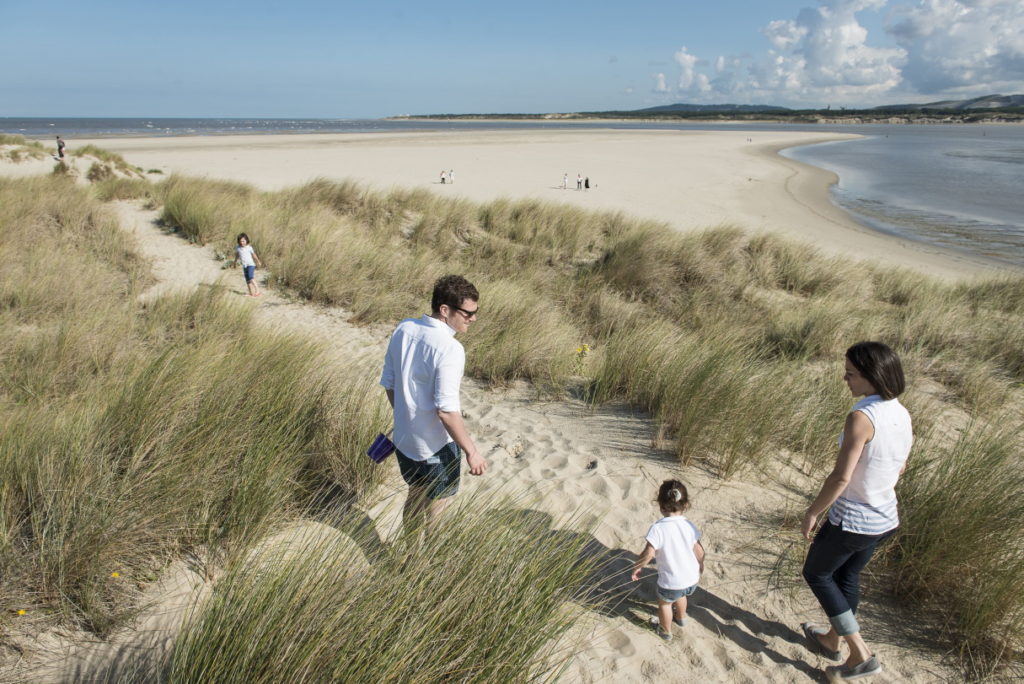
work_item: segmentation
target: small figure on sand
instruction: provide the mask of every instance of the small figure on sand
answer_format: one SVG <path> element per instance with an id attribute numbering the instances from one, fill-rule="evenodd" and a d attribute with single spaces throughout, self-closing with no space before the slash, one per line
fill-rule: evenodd
<path id="1" fill-rule="evenodd" d="M 450 184 L 454 184 L 454 171 L 453 169 L 448 171 L 448 179 Z"/>
<path id="2" fill-rule="evenodd" d="M 835 466 L 804 516 L 801 527 L 804 537 L 810 539 L 820 517 L 829 511 L 811 544 L 803 568 L 803 575 L 829 620 L 829 628 L 808 622 L 801 625 L 809 649 L 833 662 L 842 660 L 841 642 L 846 641 L 850 654 L 842 665 L 828 667 L 826 672 L 832 679 L 845 680 L 870 676 L 881 671 L 881 664 L 862 638 L 856 617 L 859 601 L 859 575 L 871 558 L 878 544 L 893 534 L 899 525 L 895 485 L 905 469 L 913 440 L 911 416 L 897 398 L 906 386 L 900 359 L 891 348 L 880 342 L 860 342 L 846 351 L 844 379 L 853 397 L 864 397 L 852 407 L 846 418 Z"/>
<path id="3" fill-rule="evenodd" d="M 262 265 L 252 246 L 246 233 L 241 233 L 236 237 L 237 245 L 235 249 L 236 256 L 234 261 L 233 266 L 241 262 L 248 291 L 249 296 L 254 297 L 262 296 L 255 280 L 255 274 L 256 266 L 259 265 L 262 269 Z"/>
<path id="4" fill-rule="evenodd" d="M 458 492 L 460 481 L 460 450 L 465 452 L 470 475 L 482 475 L 487 469 L 487 463 L 470 437 L 461 413 L 460 386 L 465 364 L 465 351 L 455 334 L 467 332 L 479 311 L 479 293 L 474 285 L 460 275 L 446 275 L 436 282 L 432 293 L 431 314 L 402 320 L 392 334 L 385 357 L 380 383 L 384 388 L 394 413 L 393 440 L 400 473 L 410 489 L 402 512 L 405 532 L 430 531 L 435 528 L 451 497 Z"/>
<path id="5" fill-rule="evenodd" d="M 66 153 L 64 152 L 66 144 L 64 140 L 60 136 L 56 136 L 57 155 L 59 159 L 64 159 Z"/>
<path id="6" fill-rule="evenodd" d="M 441 184 L 445 184 L 447 179 L 445 170 L 440 171 L 440 182 Z"/>
<path id="7" fill-rule="evenodd" d="M 645 539 L 646 545 L 632 569 L 632 580 L 637 582 L 643 568 L 656 558 L 658 573 L 657 588 L 658 616 L 651 619 L 651 624 L 663 640 L 672 641 L 672 624 L 683 628 L 686 623 L 687 597 L 694 593 L 704 569 L 704 549 L 700 541 L 701 534 L 697 527 L 682 514 L 690 507 L 689 492 L 683 483 L 675 479 L 663 481 L 658 491 L 657 500 L 662 518 L 651 525 Z"/>
<path id="8" fill-rule="evenodd" d="M 563 190 L 568 188 L 568 175 L 566 172 L 563 176 L 562 185 L 561 187 Z"/>
<path id="9" fill-rule="evenodd" d="M 582 175 L 578 173 L 577 178 L 577 190 L 581 190 L 583 185 L 583 179 Z"/>
<path id="10" fill-rule="evenodd" d="M 584 188 L 585 190 L 589 190 L 590 186 L 589 176 L 584 179 Z"/>

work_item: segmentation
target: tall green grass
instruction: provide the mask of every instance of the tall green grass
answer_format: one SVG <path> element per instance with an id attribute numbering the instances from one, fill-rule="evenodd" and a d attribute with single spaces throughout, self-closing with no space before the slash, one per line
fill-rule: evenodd
<path id="1" fill-rule="evenodd" d="M 248 231 L 278 282 L 313 300 L 344 305 L 365 322 L 391 321 L 421 311 L 435 276 L 460 271 L 482 286 L 482 316 L 466 340 L 473 374 L 499 384 L 525 377 L 556 394 L 577 374 L 591 378 L 588 390 L 594 401 L 626 400 L 653 413 L 683 462 L 705 461 L 726 477 L 750 469 L 770 472 L 780 453 L 808 471 L 827 468 L 834 458 L 836 433 L 851 402 L 840 382 L 842 355 L 848 345 L 862 339 L 882 339 L 909 362 L 912 406 L 926 406 L 913 384 L 929 379 L 946 387 L 944 399 L 981 421 L 1004 405 L 1021 406 L 1024 371 L 1024 276 L 1004 276 L 951 285 L 909 271 L 855 264 L 773 236 L 750 236 L 729 226 L 685 236 L 659 224 L 528 201 L 499 200 L 475 207 L 414 192 L 372 193 L 352 183 L 317 182 L 280 193 L 257 193 L 250 189 L 181 179 L 180 210 L 192 234 L 228 245 L 236 232 Z M 962 597 L 948 611 L 955 629 L 978 636 Z M 1016 593 L 993 586 L 993 601 L 1019 609 L 1024 603 Z M 1005 554 L 1016 541 L 1005 529 L 994 548 Z M 907 535 L 925 535 L 917 518 L 908 515 Z M 1006 496 L 1024 497 L 1024 487 L 1013 480 Z M 930 561 L 937 572 L 948 563 L 937 557 Z M 919 415 L 919 426 L 935 423 L 928 415 Z M 1019 568 L 1020 559 L 1007 554 L 1004 561 Z M 574 352 L 587 343 L 588 355 Z"/>
<path id="2" fill-rule="evenodd" d="M 918 441 L 899 487 L 901 528 L 889 560 L 895 590 L 909 599 L 928 602 L 947 615 L 949 629 L 959 637 L 962 654 L 980 665 L 1006 659 L 1019 659 L 1024 652 L 1024 496 L 1024 470 L 1021 414 L 997 414 L 993 422 L 968 424 L 953 443 L 933 438 Z"/>
<path id="3" fill-rule="evenodd" d="M 375 377 L 364 370 L 331 367 L 320 347 L 306 340 L 261 332 L 251 324 L 251 311 L 214 288 L 162 299 L 143 307 L 135 297 L 150 280 L 144 263 L 136 256 L 130 239 L 86 192 L 61 178 L 0 182 L 0 249 L 6 265 L 0 276 L 0 562 L 0 602 L 40 615 L 54 615 L 100 633 L 109 632 L 131 612 L 137 583 L 183 552 L 201 549 L 212 562 L 252 543 L 282 518 L 308 506 L 331 487 L 340 506 L 366 495 L 381 477 L 360 452 L 386 421 L 386 403 L 371 388 Z"/>
<path id="4" fill-rule="evenodd" d="M 1020 407 L 1024 365 L 1024 278 L 1012 275 L 953 286 L 907 271 L 854 264 L 772 236 L 750 236 L 728 227 L 683 236 L 660 224 L 525 201 L 502 200 L 478 206 L 417 191 L 371 192 L 355 184 L 320 181 L 279 193 L 262 193 L 243 185 L 174 177 L 154 188 L 166 223 L 180 227 L 190 239 L 230 249 L 238 232 L 248 232 L 276 282 L 313 301 L 346 306 L 363 322 L 391 321 L 422 312 L 434 278 L 445 272 L 463 272 L 482 287 L 482 316 L 466 340 L 471 372 L 496 384 L 527 378 L 557 395 L 574 376 L 586 376 L 593 401 L 626 400 L 653 413 L 683 461 L 704 460 L 726 477 L 750 469 L 769 472 L 780 453 L 808 470 L 826 468 L 834 458 L 834 435 L 850 402 L 839 380 L 843 350 L 859 338 L 883 339 L 899 351 L 912 371 L 908 404 L 925 406 L 912 385 L 927 378 L 943 384 L 949 400 L 982 422 L 1003 403 Z M 977 635 L 961 596 L 948 609 L 953 629 Z M 1020 610 L 1021 597 L 993 586 L 994 600 Z M 924 519 L 908 516 L 904 534 L 926 536 Z M 1010 531 L 1002 530 L 994 549 L 1015 549 Z M 1013 479 L 1006 496 L 1021 497 L 1024 489 Z M 939 574 L 947 561 L 934 555 L 929 562 Z M 919 426 L 935 421 L 927 415 L 915 415 Z M 1018 568 L 1020 561 L 1007 554 L 1008 564 Z"/>
<path id="5" fill-rule="evenodd" d="M 373 558 L 365 558 L 359 536 L 367 534 L 339 523 L 340 529 L 308 528 L 237 562 L 217 584 L 207 604 L 188 623 L 171 656 L 167 681 L 275 682 L 314 679 L 361 682 L 529 681 L 557 668 L 572 652 L 555 650 L 559 640 L 585 609 L 584 597 L 598 560 L 587 553 L 589 535 L 554 530 L 549 516 L 476 500 L 463 501 L 421 548 L 410 549 L 400 542 Z"/>

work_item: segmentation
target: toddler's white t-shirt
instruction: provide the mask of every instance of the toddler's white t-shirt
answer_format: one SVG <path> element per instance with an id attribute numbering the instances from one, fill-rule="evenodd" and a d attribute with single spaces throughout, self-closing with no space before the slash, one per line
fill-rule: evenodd
<path id="1" fill-rule="evenodd" d="M 252 245 L 246 245 L 244 246 L 236 246 L 236 252 L 237 256 L 243 266 L 255 266 L 253 255 L 254 251 Z"/>
<path id="2" fill-rule="evenodd" d="M 658 571 L 658 586 L 664 589 L 684 589 L 697 584 L 700 577 L 700 567 L 693 548 L 702 535 L 693 523 L 683 515 L 665 517 L 652 524 L 645 539 L 656 551 L 655 555 Z"/>

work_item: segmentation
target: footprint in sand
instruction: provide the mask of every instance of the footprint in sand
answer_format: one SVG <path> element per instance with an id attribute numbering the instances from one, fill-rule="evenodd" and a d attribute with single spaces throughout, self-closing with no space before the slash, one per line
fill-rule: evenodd
<path id="1" fill-rule="evenodd" d="M 620 630 L 616 629 L 608 633 L 607 641 L 609 646 L 623 656 L 632 656 L 636 654 L 636 648 L 633 644 L 632 639 L 626 634 Z"/>

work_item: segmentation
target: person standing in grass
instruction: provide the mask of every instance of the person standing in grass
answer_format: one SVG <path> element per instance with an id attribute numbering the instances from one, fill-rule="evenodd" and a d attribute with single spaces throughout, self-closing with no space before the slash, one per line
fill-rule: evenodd
<path id="1" fill-rule="evenodd" d="M 470 474 L 477 476 L 486 472 L 487 464 L 470 437 L 461 413 L 460 388 L 465 362 L 464 347 L 455 339 L 456 333 L 466 333 L 478 314 L 479 293 L 474 285 L 460 275 L 446 275 L 436 282 L 432 293 L 431 314 L 403 320 L 397 326 L 388 345 L 380 382 L 394 411 L 393 441 L 401 474 L 410 489 L 403 511 L 403 525 L 409 531 L 436 526 L 450 498 L 458 492 L 460 481 L 460 450 L 465 453 Z"/>
<path id="2" fill-rule="evenodd" d="M 650 620 L 661 638 L 669 642 L 672 638 L 671 628 L 673 624 L 682 627 L 686 624 L 687 597 L 694 593 L 704 569 L 704 550 L 700 540 L 701 535 L 696 526 L 682 514 L 690 507 L 687 487 L 679 480 L 666 480 L 661 484 L 656 500 L 663 517 L 650 527 L 645 539 L 647 544 L 632 568 L 632 580 L 637 581 L 643 568 L 653 559 L 657 560 L 658 574 L 657 591 L 658 617 Z"/>
<path id="3" fill-rule="evenodd" d="M 62 140 L 60 136 L 56 136 L 57 153 L 59 159 L 64 159 L 66 153 L 64 152 L 66 144 L 64 140 Z"/>
<path id="4" fill-rule="evenodd" d="M 845 641 L 851 653 L 842 665 L 826 668 L 829 674 L 840 680 L 855 679 L 880 673 L 881 665 L 862 638 L 856 616 L 859 600 L 859 576 L 881 541 L 893 534 L 899 525 L 895 485 L 906 466 L 913 439 L 910 415 L 897 398 L 906 386 L 900 360 L 893 350 L 879 342 L 860 342 L 846 351 L 844 380 L 854 397 L 866 397 L 855 404 L 847 416 L 835 466 L 803 518 L 802 533 L 809 541 L 820 516 L 828 510 L 827 518 L 813 540 L 803 567 L 803 575 L 829 619 L 829 629 L 808 622 L 801 625 L 810 649 L 833 661 L 841 661 L 840 641 Z"/>
<path id="5" fill-rule="evenodd" d="M 236 237 L 237 245 L 235 250 L 236 255 L 233 266 L 241 262 L 248 290 L 249 296 L 256 297 L 262 296 L 255 280 L 255 274 L 256 266 L 259 265 L 262 269 L 262 265 L 252 246 L 246 233 L 241 233 Z"/>

